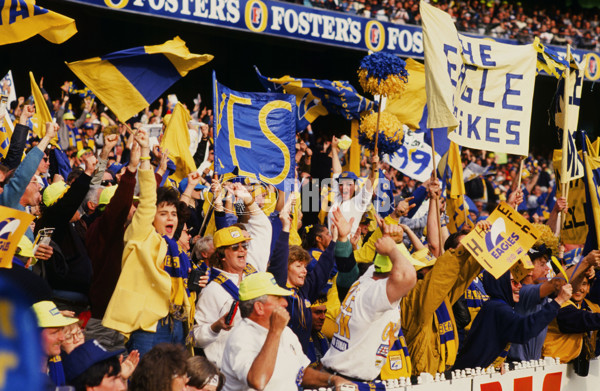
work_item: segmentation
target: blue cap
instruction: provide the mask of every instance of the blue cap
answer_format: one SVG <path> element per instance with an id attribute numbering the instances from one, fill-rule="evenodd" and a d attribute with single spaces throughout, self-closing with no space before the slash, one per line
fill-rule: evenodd
<path id="1" fill-rule="evenodd" d="M 345 171 L 341 173 L 338 179 L 341 180 L 345 179 L 352 180 L 358 180 L 358 176 L 353 172 L 349 171 Z"/>
<path id="2" fill-rule="evenodd" d="M 77 347 L 69 354 L 64 356 L 62 360 L 66 379 L 69 382 L 76 378 L 95 364 L 123 353 L 126 350 L 108 351 L 96 340 L 87 340 L 84 344 Z"/>
<path id="3" fill-rule="evenodd" d="M 125 167 L 125 164 L 115 163 L 114 163 L 110 165 L 107 170 L 112 172 L 115 175 L 120 172 L 123 167 Z"/>
<path id="4" fill-rule="evenodd" d="M 180 193 L 183 194 L 183 193 L 187 187 L 188 183 L 188 178 L 186 177 L 180 181 L 178 188 Z M 201 190 L 205 188 L 206 188 L 206 186 L 198 184 L 195 186 L 195 190 Z"/>
<path id="5" fill-rule="evenodd" d="M 85 129 L 93 129 L 94 125 L 90 122 L 86 122 L 86 124 L 85 122 L 82 128 Z"/>

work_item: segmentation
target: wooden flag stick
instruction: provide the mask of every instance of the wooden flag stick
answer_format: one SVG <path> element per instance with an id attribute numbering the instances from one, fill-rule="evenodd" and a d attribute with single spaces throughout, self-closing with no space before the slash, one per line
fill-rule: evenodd
<path id="1" fill-rule="evenodd" d="M 444 245 L 443 240 L 441 223 L 440 204 L 440 198 L 438 197 L 435 201 L 436 203 L 435 208 L 436 206 L 436 211 L 438 227 L 439 246 L 440 256 L 443 252 Z M 437 170 L 435 159 L 435 146 L 433 130 L 430 129 L 431 138 L 432 158 L 432 163 L 433 167 L 432 174 L 432 178 L 433 180 L 437 179 L 437 173 L 436 168 Z"/>
<path id="2" fill-rule="evenodd" d="M 378 142 L 379 132 L 380 118 L 382 103 L 382 97 L 383 96 L 379 95 L 379 103 L 377 117 L 376 129 L 375 138 L 374 155 L 378 156 Z"/>

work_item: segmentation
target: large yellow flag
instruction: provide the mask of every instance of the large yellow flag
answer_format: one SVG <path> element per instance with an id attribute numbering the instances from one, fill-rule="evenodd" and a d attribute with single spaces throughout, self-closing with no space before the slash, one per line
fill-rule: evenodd
<path id="1" fill-rule="evenodd" d="M 3 0 L 0 4 L 3 4 L 0 13 L 0 45 L 4 45 L 23 41 L 28 39 L 35 35 L 39 34 L 49 41 L 58 44 L 63 43 L 77 32 L 74 19 L 62 15 L 48 10 L 36 5 L 34 0 Z"/>
<path id="2" fill-rule="evenodd" d="M 35 80 L 33 73 L 29 71 L 31 86 L 31 91 L 34 101 L 36 109 L 36 113 L 32 119 L 33 125 L 33 131 L 38 137 L 42 138 L 45 133 L 45 127 L 47 122 L 53 122 L 50 112 L 48 108 L 45 100 L 42 93 Z"/>
<path id="3" fill-rule="evenodd" d="M 399 97 L 393 96 L 388 98 L 385 110 L 397 116 L 400 121 L 411 129 L 419 129 L 419 123 L 422 119 L 424 107 L 427 102 L 427 98 L 425 90 L 425 68 L 423 64 L 410 58 L 406 60 L 406 68 L 409 73 L 409 79 L 406 85 L 406 89 Z"/>
<path id="4" fill-rule="evenodd" d="M 197 169 L 189 148 L 190 144 L 190 139 L 188 127 L 188 123 L 191 119 L 187 110 L 181 103 L 177 103 L 165 130 L 161 143 L 161 149 L 168 149 L 169 157 L 176 165 L 176 171 L 170 176 L 178 182 Z"/>

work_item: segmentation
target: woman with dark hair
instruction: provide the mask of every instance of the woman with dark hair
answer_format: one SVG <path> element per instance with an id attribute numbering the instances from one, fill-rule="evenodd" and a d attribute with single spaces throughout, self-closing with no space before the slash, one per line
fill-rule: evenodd
<path id="1" fill-rule="evenodd" d="M 187 374 L 187 360 L 188 356 L 183 346 L 166 343 L 161 343 L 156 345 L 147 353 L 142 358 L 131 378 L 129 386 L 129 391 L 184 391 L 189 378 Z"/>
<path id="2" fill-rule="evenodd" d="M 187 363 L 187 371 L 189 378 L 185 391 L 219 391 L 223 388 L 225 381 L 225 376 L 218 370 L 216 366 L 205 357 L 196 356 L 188 358 Z"/>

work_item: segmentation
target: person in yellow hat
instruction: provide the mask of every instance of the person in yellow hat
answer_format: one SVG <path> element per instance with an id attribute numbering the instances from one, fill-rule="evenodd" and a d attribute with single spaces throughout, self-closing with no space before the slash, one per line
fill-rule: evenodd
<path id="1" fill-rule="evenodd" d="M 286 308 L 287 304 L 285 297 L 291 295 L 291 292 L 278 286 L 272 274 L 264 272 L 259 272 L 251 275 L 242 281 L 239 294 L 240 302 L 240 309 L 243 319 L 233 331 L 225 346 L 222 369 L 226 379 L 224 390 L 246 390 L 257 389 L 267 391 L 294 390 L 301 386 L 319 387 L 330 386 L 338 387 L 344 384 L 353 384 L 340 376 L 308 367 L 310 360 L 303 354 L 301 346 L 295 334 L 286 326 L 290 318 Z"/>
<path id="2" fill-rule="evenodd" d="M 250 242 L 257 240 L 238 226 L 234 225 L 218 230 L 213 236 L 215 250 L 209 262 L 212 268 L 210 272 L 210 282 L 202 291 L 197 302 L 195 317 L 196 324 L 193 330 L 195 345 L 202 348 L 207 358 L 220 368 L 225 343 L 231 330 L 241 319 L 239 312 L 226 323 L 227 316 L 234 303 L 239 300 L 239 285 L 246 278 L 256 272 L 265 270 L 258 267 L 248 259 Z M 292 202 L 290 196 L 279 215 L 282 225 L 282 231 L 279 235 L 271 256 L 268 270 L 275 268 L 286 268 L 291 222 L 289 218 Z M 241 185 L 236 187 L 236 195 L 240 196 L 247 204 L 246 208 L 252 213 L 262 213 L 245 188 Z M 264 242 L 257 245 L 267 246 Z"/>
<path id="3" fill-rule="evenodd" d="M 82 136 L 79 129 L 85 121 L 87 116 L 91 110 L 92 104 L 92 100 L 86 99 L 84 109 L 80 117 L 77 120 L 72 112 L 66 110 L 67 104 L 70 96 L 66 93 L 62 103 L 56 114 L 57 122 L 59 126 L 58 135 L 59 145 L 62 150 L 67 150 L 68 147 L 75 147 L 80 150 L 83 147 Z"/>
<path id="4" fill-rule="evenodd" d="M 61 344 L 65 341 L 64 327 L 76 323 L 79 319 L 66 317 L 61 313 L 52 301 L 41 301 L 34 304 L 32 308 L 36 315 L 42 338 L 42 348 L 45 358 L 43 364 L 42 371 L 49 376 L 52 382 L 57 386 L 64 386 L 66 382 L 60 355 L 61 351 Z"/>

